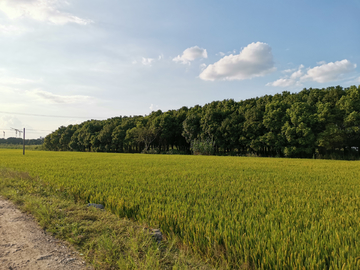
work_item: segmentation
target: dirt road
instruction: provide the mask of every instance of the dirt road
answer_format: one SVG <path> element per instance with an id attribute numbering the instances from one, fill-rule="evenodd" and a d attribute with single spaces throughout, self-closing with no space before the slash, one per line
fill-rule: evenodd
<path id="1" fill-rule="evenodd" d="M 23 213 L 19 210 L 10 202 L 0 197 L 0 270 L 20 269 L 35 270 L 45 269 L 58 270 L 67 269 L 71 270 L 86 269 L 92 269 L 91 267 L 87 267 L 79 254 L 66 247 L 63 242 L 57 240 L 45 232 L 39 227 L 31 216 Z"/>

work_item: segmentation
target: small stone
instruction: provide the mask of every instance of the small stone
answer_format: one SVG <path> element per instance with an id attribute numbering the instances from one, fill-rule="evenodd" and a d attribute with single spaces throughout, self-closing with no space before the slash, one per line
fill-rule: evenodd
<path id="1" fill-rule="evenodd" d="M 152 229 L 150 234 L 151 234 L 154 239 L 159 242 L 162 240 L 162 234 L 160 230 L 158 229 Z"/>
<path id="2" fill-rule="evenodd" d="M 88 203 L 87 206 L 90 207 L 90 206 L 100 209 L 104 209 L 104 205 L 100 204 Z"/>

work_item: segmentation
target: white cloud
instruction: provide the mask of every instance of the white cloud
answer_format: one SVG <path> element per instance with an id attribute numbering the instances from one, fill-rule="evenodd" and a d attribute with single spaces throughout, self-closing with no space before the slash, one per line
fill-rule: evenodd
<path id="1" fill-rule="evenodd" d="M 193 46 L 195 47 L 186 48 L 188 49 L 184 50 L 182 55 L 181 56 L 179 55 L 172 60 L 175 62 L 180 62 L 183 64 L 190 64 L 192 60 L 193 61 L 198 58 L 206 58 L 208 57 L 206 49 L 201 48 L 197 46 Z"/>
<path id="2" fill-rule="evenodd" d="M 45 91 L 36 89 L 37 90 L 27 91 L 28 95 L 39 98 L 46 101 L 47 103 L 68 104 L 72 104 L 79 103 L 86 104 L 93 103 L 94 99 L 93 97 L 80 95 L 65 96 L 61 95 L 57 95 L 50 92 Z"/>
<path id="3" fill-rule="evenodd" d="M 271 83 L 267 83 L 266 86 L 274 86 L 285 87 L 298 86 L 302 86 L 301 82 L 293 79 L 287 78 L 281 78 Z"/>
<path id="4" fill-rule="evenodd" d="M 305 67 L 301 64 L 298 69 L 298 70 L 292 73 L 290 77 L 290 79 L 295 80 L 303 76 L 303 71 L 301 70 Z"/>
<path id="5" fill-rule="evenodd" d="M 355 70 L 356 66 L 356 64 L 352 64 L 351 62 L 346 59 L 340 61 L 332 62 L 318 66 L 315 67 L 308 70 L 306 75 L 305 75 L 300 79 L 305 80 L 310 80 L 322 83 L 334 81 L 341 79 L 346 73 L 349 73 Z"/>
<path id="6" fill-rule="evenodd" d="M 304 66 L 300 65 L 299 69 L 291 74 L 291 75 L 266 84 L 268 86 L 278 86 L 283 87 L 296 86 L 300 86 L 302 81 L 313 81 L 321 83 L 329 82 L 338 80 L 343 78 L 345 74 L 349 73 L 355 70 L 357 64 L 353 64 L 346 59 L 343 60 L 334 62 L 327 63 L 321 62 L 322 64 L 313 68 L 308 68 L 305 74 L 303 71 Z"/>
<path id="7" fill-rule="evenodd" d="M 142 61 L 141 62 L 142 64 L 147 66 L 151 66 L 151 63 L 155 60 L 152 58 L 146 58 L 142 57 Z"/>
<path id="8" fill-rule="evenodd" d="M 274 67 L 273 54 L 272 56 L 271 48 L 268 44 L 260 42 L 250 44 L 242 50 L 239 54 L 235 55 L 231 54 L 227 56 L 225 56 L 217 62 L 208 66 L 199 76 L 203 80 L 211 81 L 218 80 L 241 80 L 250 79 L 256 77 L 263 76 L 276 70 Z"/>
<path id="9" fill-rule="evenodd" d="M 289 75 L 283 78 L 281 78 L 271 83 L 267 83 L 266 86 L 273 86 L 277 87 L 277 86 L 281 87 L 300 86 L 301 86 L 301 83 L 299 79 L 303 76 L 304 73 L 303 73 L 302 69 L 305 67 L 302 65 L 301 64 L 296 72 L 295 69 L 291 69 L 285 70 L 282 72 L 287 73 L 293 72 L 292 73 L 289 77 Z"/>
<path id="10" fill-rule="evenodd" d="M 275 86 L 286 87 L 293 86 L 295 83 L 296 82 L 292 80 L 287 78 L 283 78 L 279 79 L 271 83 L 267 83 L 266 86 Z"/>
<path id="11" fill-rule="evenodd" d="M 297 69 L 287 69 L 280 72 L 284 73 L 291 73 L 295 71 Z"/>
<path id="12" fill-rule="evenodd" d="M 326 61 L 319 61 L 315 63 L 318 65 L 322 65 L 326 64 Z"/>
<path id="13" fill-rule="evenodd" d="M 91 20 L 83 19 L 74 15 L 60 11 L 58 8 L 69 3 L 65 0 L 1 0 L 0 5 L 0 11 L 4 12 L 10 19 L 16 19 L 25 17 L 40 21 L 47 21 L 57 25 L 62 25 L 70 22 L 79 24 L 84 25 L 88 24 L 92 22 Z"/>

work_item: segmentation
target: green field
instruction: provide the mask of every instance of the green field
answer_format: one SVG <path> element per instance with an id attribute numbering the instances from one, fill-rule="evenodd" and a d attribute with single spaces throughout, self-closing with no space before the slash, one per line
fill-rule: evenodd
<path id="1" fill-rule="evenodd" d="M 257 269 L 358 269 L 360 256 L 360 163 L 356 161 L 307 160 L 293 159 L 230 157 L 158 155 L 90 153 L 28 151 L 24 157 L 21 150 L 0 149 L 0 168 L 9 168 L 28 172 L 50 186 L 54 193 L 61 193 L 79 202 L 103 203 L 113 213 L 146 223 L 150 226 L 158 227 L 170 238 L 178 237 L 184 246 L 192 249 L 196 253 L 230 269 L 238 269 L 245 263 L 252 265 Z"/>

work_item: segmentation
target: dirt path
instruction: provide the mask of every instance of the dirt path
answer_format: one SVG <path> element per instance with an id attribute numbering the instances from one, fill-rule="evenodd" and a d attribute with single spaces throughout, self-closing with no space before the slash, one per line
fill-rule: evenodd
<path id="1" fill-rule="evenodd" d="M 10 202 L 0 197 L 0 270 L 18 269 L 37 270 L 43 269 L 60 270 L 67 269 L 71 270 L 86 269 L 93 269 L 86 266 L 80 255 L 65 246 L 63 242 L 56 239 L 49 235 L 40 228 L 31 216 L 23 213 L 19 210 Z"/>

